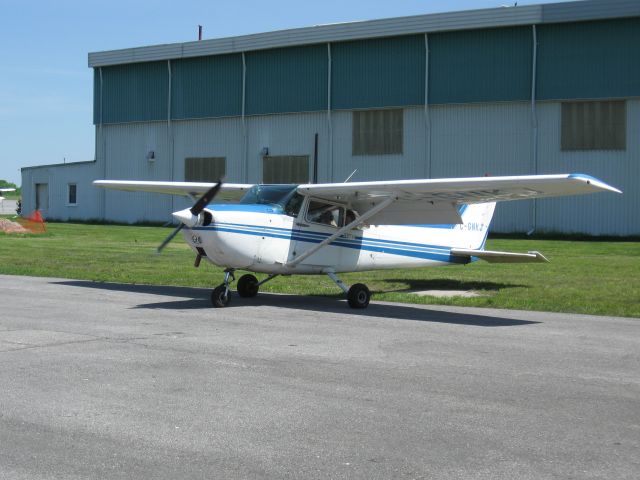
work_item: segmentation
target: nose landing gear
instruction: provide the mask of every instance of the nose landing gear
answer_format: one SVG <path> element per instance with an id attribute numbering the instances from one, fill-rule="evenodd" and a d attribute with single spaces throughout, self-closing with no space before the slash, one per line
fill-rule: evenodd
<path id="1" fill-rule="evenodd" d="M 234 269 L 229 268 L 225 270 L 225 274 L 223 283 L 214 289 L 211 294 L 211 301 L 213 306 L 219 308 L 226 307 L 230 302 L 230 283 L 235 280 Z M 240 297 L 247 298 L 255 297 L 259 291 L 259 287 L 279 275 L 272 274 L 262 281 L 258 281 L 254 275 L 250 274 L 245 274 L 237 281 L 237 291 Z"/>
<path id="2" fill-rule="evenodd" d="M 220 308 L 225 307 L 229 304 L 230 300 L 230 289 L 229 285 L 231 281 L 235 280 L 235 277 L 233 273 L 234 269 L 226 269 L 224 279 L 222 284 L 215 288 L 213 290 L 211 294 L 211 301 L 214 307 Z"/>

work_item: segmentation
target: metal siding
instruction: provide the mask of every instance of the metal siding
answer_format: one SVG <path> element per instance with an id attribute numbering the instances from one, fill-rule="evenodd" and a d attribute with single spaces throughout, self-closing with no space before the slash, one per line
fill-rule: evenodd
<path id="1" fill-rule="evenodd" d="M 528 100 L 531 96 L 532 56 L 532 32 L 530 27 L 518 27 L 433 34 L 429 36 L 430 58 L 429 73 L 429 102 L 433 104 Z"/>
<path id="2" fill-rule="evenodd" d="M 525 103 L 504 103 L 501 104 L 438 106 L 430 108 L 432 131 L 431 137 L 432 175 L 435 178 L 512 175 L 532 174 L 531 146 L 532 137 L 530 105 Z M 530 201 L 504 202 L 498 205 L 492 226 L 492 232 L 526 232 L 532 227 L 532 207 Z"/>
<path id="3" fill-rule="evenodd" d="M 414 35 L 394 38 L 358 41 L 332 44 L 332 91 L 331 107 L 337 109 L 368 108 L 424 104 L 425 43 L 423 35 Z"/>
<path id="4" fill-rule="evenodd" d="M 257 52 L 246 53 L 246 111 L 247 115 L 256 114 L 277 113 L 326 110 L 327 106 L 327 45 L 315 45 L 313 46 L 279 49 Z"/>
<path id="5" fill-rule="evenodd" d="M 414 107 L 403 109 L 403 154 L 375 155 L 352 155 L 352 112 L 348 111 L 332 112 L 333 144 L 333 156 L 334 160 L 333 177 L 329 181 L 342 182 L 354 171 L 358 169 L 350 181 L 367 181 L 371 180 L 421 178 L 425 178 L 426 166 L 426 146 L 424 109 Z"/>
<path id="6" fill-rule="evenodd" d="M 41 183 L 48 183 L 49 206 L 48 210 L 42 212 L 45 219 L 68 221 L 95 219 L 99 219 L 98 204 L 99 191 L 90 184 L 96 178 L 97 170 L 95 162 L 81 162 L 77 164 L 73 163 L 53 166 L 45 166 L 26 169 L 22 171 L 22 193 L 23 215 L 27 215 L 35 209 L 35 185 Z M 77 187 L 77 202 L 75 206 L 67 205 L 68 183 L 75 183 Z"/>
<path id="7" fill-rule="evenodd" d="M 93 124 L 97 126 L 100 122 L 101 116 L 100 108 L 101 104 L 100 99 L 101 94 L 100 85 L 100 73 L 98 68 L 95 68 L 93 72 Z"/>
<path id="8" fill-rule="evenodd" d="M 107 67 L 103 69 L 103 123 L 117 123 L 162 120 L 167 119 L 168 79 L 168 69 L 166 61 L 128 65 Z"/>
<path id="9" fill-rule="evenodd" d="M 313 172 L 314 140 L 315 134 L 318 133 L 318 169 L 319 181 L 325 181 L 328 177 L 330 169 L 329 160 L 329 142 L 326 113 L 305 113 L 303 114 L 289 114 L 251 117 L 247 119 L 247 149 L 248 171 L 247 181 L 251 183 L 259 183 L 263 177 L 262 151 L 265 146 L 269 149 L 269 154 L 275 156 L 309 156 L 309 172 Z"/>
<path id="10" fill-rule="evenodd" d="M 235 118 L 217 119 L 196 120 L 173 122 L 174 154 L 175 161 L 174 180 L 183 182 L 185 173 L 184 166 L 184 159 L 191 157 L 226 157 L 226 182 L 242 183 L 243 162 L 242 151 L 243 136 L 241 119 Z"/>
<path id="11" fill-rule="evenodd" d="M 181 119 L 215 117 L 241 115 L 242 111 L 242 55 L 234 55 L 210 56 L 191 59 L 174 60 L 171 65 L 172 72 L 171 85 L 171 114 L 173 119 Z"/>
<path id="12" fill-rule="evenodd" d="M 584 233 L 596 235 L 640 235 L 640 217 L 637 212 L 640 201 L 640 190 L 637 185 L 640 174 L 640 135 L 640 100 L 629 100 L 627 104 L 627 131 L 629 132 L 626 151 L 586 151 L 564 152 L 560 150 L 560 136 L 561 104 L 556 102 L 545 102 L 539 105 L 538 111 L 539 121 L 539 173 L 584 173 L 592 175 L 622 190 L 624 194 L 603 193 L 592 195 L 543 200 L 538 200 L 538 230 L 552 232 L 575 233 Z"/>
<path id="13" fill-rule="evenodd" d="M 103 129 L 106 145 L 106 168 L 105 175 L 106 179 L 159 180 L 171 180 L 171 153 L 169 147 L 166 122 L 152 122 L 115 125 L 105 125 Z M 105 215 L 107 219 L 125 222 L 163 222 L 171 220 L 172 202 L 171 196 L 141 192 L 126 192 L 106 190 Z M 151 163 L 147 158 L 148 151 L 155 151 L 155 160 Z"/>
<path id="14" fill-rule="evenodd" d="M 640 96 L 640 18 L 566 24 L 544 25 L 538 27 L 538 69 L 537 96 L 540 100 L 549 99 L 577 99 Z"/>
<path id="15" fill-rule="evenodd" d="M 354 169 L 359 168 L 352 180 L 371 180 L 427 177 L 429 157 L 433 177 L 517 174 L 532 174 L 530 105 L 526 103 L 504 103 L 500 104 L 437 106 L 429 108 L 431 130 L 429 134 L 424 108 L 405 108 L 404 113 L 404 156 L 351 157 L 351 111 L 332 112 L 333 145 L 329 145 L 329 132 L 326 112 L 252 117 L 247 120 L 247 159 L 249 163 L 248 178 L 244 179 L 243 131 L 241 118 L 226 118 L 172 122 L 173 136 L 174 180 L 183 180 L 185 156 L 221 155 L 227 158 L 228 181 L 259 181 L 262 175 L 261 149 L 266 146 L 272 155 L 308 155 L 312 162 L 314 133 L 319 133 L 319 181 L 343 181 Z M 171 180 L 171 151 L 166 121 L 146 124 L 104 125 L 103 131 L 107 164 L 104 173 L 101 153 L 99 163 L 58 165 L 26 168 L 22 171 L 23 202 L 26 213 L 33 209 L 34 183 L 48 183 L 50 194 L 49 218 L 68 219 L 91 219 L 100 217 L 100 200 L 104 194 L 107 200 L 106 219 L 122 221 L 167 221 L 171 211 L 189 206 L 189 201 L 180 197 L 98 190 L 89 184 L 95 178 Z M 537 231 L 573 232 L 608 235 L 640 235 L 640 218 L 637 214 L 640 197 L 637 181 L 640 176 L 640 136 L 632 132 L 640 132 L 640 100 L 629 100 L 627 104 L 628 144 L 625 152 L 560 152 L 560 102 L 543 102 L 538 105 L 539 131 L 539 173 L 583 172 L 600 178 L 623 190 L 624 194 L 603 193 L 595 195 L 537 201 Z M 532 202 L 505 202 L 498 205 L 492 231 L 523 232 L 532 227 Z M 78 207 L 66 207 L 66 186 L 70 181 L 78 184 Z M 146 155 L 151 148 L 157 153 L 155 163 L 147 162 Z M 334 166 L 330 165 L 330 148 L 333 152 Z"/>

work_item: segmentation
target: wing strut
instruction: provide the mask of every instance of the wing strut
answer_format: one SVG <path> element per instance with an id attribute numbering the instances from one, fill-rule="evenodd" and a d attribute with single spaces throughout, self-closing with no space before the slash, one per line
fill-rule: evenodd
<path id="1" fill-rule="evenodd" d="M 319 250 L 326 245 L 330 243 L 344 233 L 360 225 L 373 216 L 391 204 L 397 197 L 391 196 L 392 197 L 387 197 L 379 204 L 368 210 L 355 220 L 341 228 L 332 235 L 291 261 L 286 263 L 284 267 L 293 267 Z"/>

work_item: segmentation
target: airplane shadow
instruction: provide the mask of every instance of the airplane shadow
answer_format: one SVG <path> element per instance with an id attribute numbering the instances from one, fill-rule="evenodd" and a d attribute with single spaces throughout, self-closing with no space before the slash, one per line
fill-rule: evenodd
<path id="1" fill-rule="evenodd" d="M 231 301 L 225 310 L 247 307 L 263 306 L 372 317 L 394 320 L 405 320 L 487 327 L 519 326 L 535 324 L 542 322 L 513 319 L 506 317 L 437 311 L 425 306 L 409 306 L 405 304 L 386 305 L 372 302 L 367 309 L 361 310 L 350 309 L 344 299 L 321 296 L 305 296 L 285 294 L 260 293 L 255 298 L 241 298 L 234 291 Z M 53 282 L 60 285 L 106 290 L 158 295 L 184 298 L 184 300 L 176 300 L 139 304 L 133 308 L 140 309 L 187 310 L 213 309 L 209 299 L 210 290 L 201 288 L 168 286 L 159 286 L 97 282 L 77 280 Z"/>
<path id="2" fill-rule="evenodd" d="M 471 290 L 480 291 L 494 291 L 511 288 L 523 288 L 527 285 L 498 283 L 481 281 L 463 281 L 451 279 L 387 279 L 388 284 L 405 284 L 408 288 L 384 290 L 387 291 L 395 291 L 399 292 L 421 290 L 462 290 L 467 291 Z"/>

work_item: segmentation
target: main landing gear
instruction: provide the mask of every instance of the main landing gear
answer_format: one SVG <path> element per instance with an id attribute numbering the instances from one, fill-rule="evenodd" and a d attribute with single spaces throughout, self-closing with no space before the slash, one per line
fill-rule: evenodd
<path id="1" fill-rule="evenodd" d="M 371 294 L 366 285 L 359 283 L 355 284 L 348 288 L 344 284 L 333 272 L 327 274 L 346 295 L 349 306 L 355 309 L 364 309 L 369 305 Z M 228 305 L 230 301 L 230 283 L 235 280 L 234 269 L 226 269 L 223 283 L 214 289 L 211 294 L 211 301 L 214 307 L 220 308 Z M 245 274 L 237 281 L 237 291 L 240 296 L 244 298 L 251 298 L 257 295 L 260 286 L 277 276 L 277 274 L 272 274 L 262 281 L 258 281 L 254 275 L 250 274 Z"/>
<path id="2" fill-rule="evenodd" d="M 355 309 L 364 309 L 369 305 L 371 294 L 366 285 L 359 283 L 353 285 L 349 288 L 346 287 L 342 281 L 334 273 L 330 272 L 326 274 L 336 283 L 336 285 L 346 293 L 349 306 Z"/>

